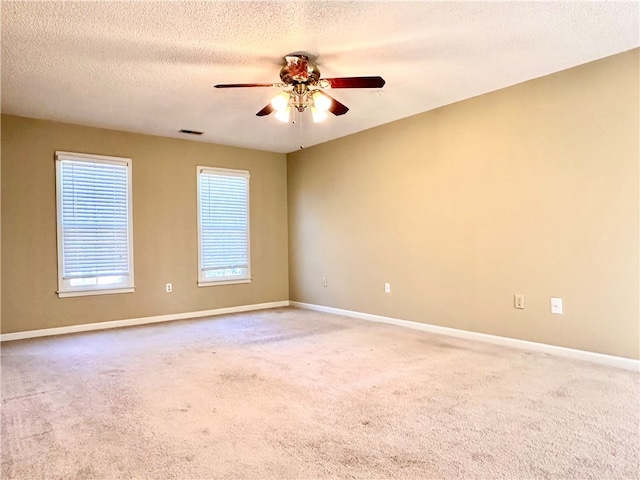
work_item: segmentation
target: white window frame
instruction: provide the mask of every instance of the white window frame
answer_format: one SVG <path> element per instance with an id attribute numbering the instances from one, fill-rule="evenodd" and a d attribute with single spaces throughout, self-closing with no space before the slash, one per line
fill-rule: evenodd
<path id="1" fill-rule="evenodd" d="M 132 160 L 127 158 L 68 152 L 62 151 L 55 151 L 56 179 L 57 239 L 58 261 L 58 289 L 57 293 L 60 298 L 93 295 L 129 293 L 134 291 L 134 264 L 133 255 L 134 251 L 133 240 L 132 207 Z M 62 201 L 62 189 L 61 174 L 62 164 L 64 160 L 81 161 L 89 163 L 97 163 L 127 165 L 127 194 L 129 266 L 128 264 L 129 274 L 125 276 L 126 281 L 120 286 L 113 286 L 113 284 L 99 285 L 96 281 L 96 285 L 72 286 L 69 279 L 64 279 L 63 256 Z"/>
<path id="2" fill-rule="evenodd" d="M 203 166 L 197 166 L 196 171 L 197 195 L 198 258 L 198 286 L 200 287 L 248 283 L 252 282 L 251 271 L 250 222 L 250 172 L 245 170 L 240 170 Z M 246 178 L 247 183 L 247 271 L 245 275 L 221 277 L 218 281 L 210 277 L 206 277 L 203 269 L 202 246 L 202 233 L 201 214 L 202 210 L 201 199 L 201 186 L 200 177 L 202 173 L 206 173 L 218 175 Z"/>

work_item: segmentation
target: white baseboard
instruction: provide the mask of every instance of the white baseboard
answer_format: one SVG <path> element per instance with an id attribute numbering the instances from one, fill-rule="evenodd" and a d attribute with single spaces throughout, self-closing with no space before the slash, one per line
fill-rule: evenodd
<path id="1" fill-rule="evenodd" d="M 163 315 L 121 320 L 101 322 L 71 326 L 44 329 L 10 333 L 0 335 L 0 342 L 26 339 L 47 336 L 107 329 L 171 321 L 204 317 L 258 310 L 289 306 L 289 301 L 274 302 L 223 308 L 210 310 Z"/>
<path id="2" fill-rule="evenodd" d="M 291 301 L 289 305 L 296 307 L 371 321 L 396 325 L 432 333 L 495 344 L 523 350 L 532 351 L 600 364 L 632 371 L 640 372 L 640 360 L 626 358 L 574 349 L 510 338 L 427 324 L 388 317 L 317 305 Z"/>
<path id="3" fill-rule="evenodd" d="M 267 303 L 222 308 L 210 310 L 163 315 L 78 325 L 10 333 L 0 335 L 0 342 L 107 329 L 213 316 L 289 306 L 377 322 L 390 324 L 437 334 L 500 345 L 523 350 L 532 351 L 600 364 L 633 371 L 640 372 L 640 360 L 626 358 L 557 346 L 498 336 L 405 320 L 324 306 L 291 301 L 279 301 Z"/>

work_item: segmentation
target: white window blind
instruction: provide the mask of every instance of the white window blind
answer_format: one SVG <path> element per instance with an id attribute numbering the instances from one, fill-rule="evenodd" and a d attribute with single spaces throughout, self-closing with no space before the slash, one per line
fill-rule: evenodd
<path id="1" fill-rule="evenodd" d="M 199 241 L 199 284 L 204 285 L 216 283 L 234 283 L 250 281 L 249 227 L 249 172 L 245 171 L 198 167 Z"/>
<path id="2" fill-rule="evenodd" d="M 113 290 L 129 289 L 133 288 L 130 180 L 131 160 L 119 158 L 57 152 L 56 164 L 58 203 L 59 293 L 78 292 L 83 293 L 118 293 Z"/>

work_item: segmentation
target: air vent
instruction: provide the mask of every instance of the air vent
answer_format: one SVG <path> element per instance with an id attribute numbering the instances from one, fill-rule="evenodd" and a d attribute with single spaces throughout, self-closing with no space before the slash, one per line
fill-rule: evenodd
<path id="1" fill-rule="evenodd" d="M 181 133 L 193 135 L 202 135 L 203 133 L 203 132 L 191 130 L 185 129 L 178 130 L 180 131 L 178 132 Z"/>

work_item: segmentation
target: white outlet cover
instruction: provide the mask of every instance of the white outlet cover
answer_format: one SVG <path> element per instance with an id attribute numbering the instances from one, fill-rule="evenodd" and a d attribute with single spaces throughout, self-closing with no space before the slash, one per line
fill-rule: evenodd
<path id="1" fill-rule="evenodd" d="M 559 314 L 559 315 L 563 314 L 563 302 L 562 298 L 556 297 L 551 297 L 551 313 L 554 314 Z"/>

